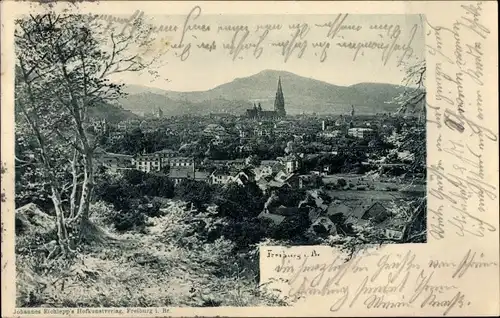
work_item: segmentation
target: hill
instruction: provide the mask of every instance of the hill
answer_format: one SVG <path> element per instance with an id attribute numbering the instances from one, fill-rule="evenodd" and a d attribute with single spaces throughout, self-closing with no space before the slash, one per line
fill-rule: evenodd
<path id="1" fill-rule="evenodd" d="M 264 109 L 272 109 L 275 95 L 278 77 L 281 77 L 287 113 L 292 114 L 306 113 L 331 114 L 344 114 L 349 112 L 353 104 L 358 114 L 373 114 L 381 112 L 394 112 L 398 106 L 389 102 L 406 88 L 397 85 L 374 83 L 361 83 L 349 86 L 340 86 L 282 71 L 266 70 L 251 76 L 239 78 L 206 91 L 180 92 L 137 86 L 129 86 L 124 90 L 130 94 L 119 101 L 123 108 L 138 113 L 149 113 L 159 107 L 168 115 L 197 114 L 206 114 L 212 112 L 223 112 L 235 114 L 243 114 L 246 108 L 251 107 L 253 102 L 261 102 Z"/>
<path id="2" fill-rule="evenodd" d="M 89 116 L 92 118 L 101 119 L 105 119 L 111 123 L 116 123 L 125 120 L 138 118 L 138 116 L 132 112 L 124 109 L 117 105 L 107 103 L 105 104 L 100 104 L 94 107 L 89 108 Z"/>

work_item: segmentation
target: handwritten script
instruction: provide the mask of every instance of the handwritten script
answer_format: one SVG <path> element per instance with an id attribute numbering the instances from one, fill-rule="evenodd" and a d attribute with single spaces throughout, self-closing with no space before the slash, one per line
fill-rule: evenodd
<path id="1" fill-rule="evenodd" d="M 274 23 L 272 19 L 263 18 L 262 22 L 247 24 L 228 23 L 203 16 L 201 6 L 195 6 L 181 21 L 149 22 L 143 11 L 137 11 L 129 17 L 118 17 L 111 15 L 96 15 L 93 20 L 103 22 L 107 31 L 114 30 L 125 34 L 137 33 L 140 28 L 143 34 L 141 35 L 145 41 L 155 38 L 161 43 L 167 43 L 169 53 L 181 61 L 185 61 L 194 56 L 202 54 L 211 54 L 222 51 L 225 56 L 235 61 L 247 59 L 258 59 L 267 54 L 278 54 L 285 63 L 292 59 L 300 59 L 307 55 L 312 56 L 320 62 L 325 62 L 337 53 L 347 51 L 354 60 L 364 57 L 386 65 L 393 60 L 398 66 L 414 56 L 413 44 L 416 34 L 422 26 L 417 24 L 366 24 L 362 25 L 352 21 L 351 16 L 347 14 L 337 14 L 319 21 L 313 20 L 302 21 L 285 24 L 281 23 Z M 362 32 L 363 37 L 355 37 Z"/>
<path id="2" fill-rule="evenodd" d="M 466 289 L 460 288 L 461 280 L 470 279 L 474 280 L 477 275 L 491 274 L 498 270 L 498 264 L 494 257 L 490 258 L 483 253 L 470 249 L 455 256 L 428 258 L 418 257 L 418 253 L 407 249 L 405 253 L 392 253 L 386 247 L 376 251 L 357 254 L 347 261 L 339 254 L 332 254 L 327 246 L 305 248 L 290 248 L 283 252 L 277 247 L 261 248 L 261 261 L 269 263 L 262 274 L 274 282 L 276 288 L 280 290 L 281 296 L 293 302 L 312 297 L 325 297 L 320 303 L 325 303 L 331 312 L 344 312 L 352 308 L 380 309 L 389 311 L 402 308 L 427 309 L 435 315 L 453 315 L 458 310 L 472 305 L 472 299 Z"/>
<path id="3" fill-rule="evenodd" d="M 432 140 L 438 152 L 437 160 L 429 163 L 429 196 L 437 203 L 436 207 L 429 208 L 430 234 L 435 240 L 441 240 L 447 235 L 481 237 L 497 230 L 495 225 L 487 221 L 492 214 L 497 212 L 487 208 L 488 204 L 494 203 L 498 198 L 498 190 L 486 166 L 489 151 L 497 149 L 498 136 L 486 119 L 484 97 L 490 88 L 485 86 L 485 45 L 491 32 L 483 20 L 483 2 L 462 4 L 460 15 L 454 22 L 447 25 L 438 25 L 427 20 L 428 30 L 426 41 L 428 52 L 428 68 L 433 74 L 431 81 L 435 83 L 436 91 L 428 101 L 428 115 L 429 129 L 438 132 L 429 136 L 438 136 Z"/>

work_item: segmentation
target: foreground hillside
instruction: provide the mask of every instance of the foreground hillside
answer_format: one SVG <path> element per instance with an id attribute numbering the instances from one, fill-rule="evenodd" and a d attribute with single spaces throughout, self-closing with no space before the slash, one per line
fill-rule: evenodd
<path id="1" fill-rule="evenodd" d="M 149 219 L 146 227 L 140 231 L 133 231 L 122 234 L 103 226 L 99 219 L 94 219 L 100 230 L 96 231 L 93 243 L 77 251 L 74 260 L 50 260 L 47 256 L 51 243 L 40 244 L 44 241 L 49 241 L 51 235 L 44 226 L 38 225 L 18 235 L 16 264 L 17 270 L 17 307 L 53 306 L 58 307 L 125 307 L 182 306 L 250 306 L 279 304 L 274 299 L 258 288 L 258 261 L 256 253 L 250 252 L 243 256 L 233 251 L 234 246 L 231 241 L 219 239 L 211 243 L 202 243 L 196 239 L 196 235 L 190 235 L 190 225 L 182 223 L 189 212 L 178 203 L 172 203 L 167 209 L 165 216 Z M 50 217 L 41 216 L 43 212 L 38 211 L 38 220 L 45 219 L 50 223 Z M 103 210 L 102 205 L 93 208 Z"/>

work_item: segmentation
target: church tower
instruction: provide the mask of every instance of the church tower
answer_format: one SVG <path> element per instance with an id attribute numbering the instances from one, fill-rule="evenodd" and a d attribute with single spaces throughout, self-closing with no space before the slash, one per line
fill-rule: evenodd
<path id="1" fill-rule="evenodd" d="M 274 110 L 280 118 L 281 117 L 286 117 L 285 104 L 281 83 L 281 79 L 279 77 L 277 90 L 274 105 Z"/>

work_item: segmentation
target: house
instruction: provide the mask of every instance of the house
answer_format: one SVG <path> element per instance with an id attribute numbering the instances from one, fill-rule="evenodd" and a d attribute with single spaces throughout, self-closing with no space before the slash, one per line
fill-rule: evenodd
<path id="1" fill-rule="evenodd" d="M 239 169 L 233 169 L 225 167 L 218 168 L 210 174 L 209 179 L 212 184 L 220 184 L 222 185 L 234 182 L 242 185 L 255 181 L 255 175 L 253 171 L 249 168 Z"/>
<path id="2" fill-rule="evenodd" d="M 194 160 L 191 158 L 179 157 L 175 157 L 178 153 L 174 151 L 169 149 L 165 149 L 152 153 L 144 153 L 139 155 L 134 158 L 134 164 L 136 169 L 146 172 L 155 171 L 159 171 L 168 166 L 189 166 L 194 165 Z"/>
<path id="3" fill-rule="evenodd" d="M 190 157 L 172 157 L 168 159 L 168 162 L 169 166 L 174 167 L 186 167 L 193 166 L 194 164 L 194 159 Z"/>
<path id="4" fill-rule="evenodd" d="M 162 166 L 161 159 L 153 155 L 147 154 L 141 154 L 143 155 L 136 156 L 134 159 L 134 165 L 136 169 L 144 172 L 159 171 L 161 170 Z"/>
<path id="5" fill-rule="evenodd" d="M 290 155 L 283 158 L 281 160 L 282 164 L 286 165 L 285 166 L 285 170 L 287 173 L 291 173 L 296 171 L 300 168 L 300 164 L 299 157 L 295 155 Z"/>
<path id="6" fill-rule="evenodd" d="M 307 193 L 307 197 L 314 202 L 315 206 L 319 208 L 324 211 L 326 211 L 328 207 L 328 206 L 321 194 L 318 190 L 308 190 Z"/>
<path id="7" fill-rule="evenodd" d="M 139 127 L 139 123 L 140 124 L 138 120 L 128 120 L 119 122 L 116 127 L 118 130 L 123 131 L 131 130 L 131 129 Z"/>
<path id="8" fill-rule="evenodd" d="M 344 204 L 340 204 L 334 203 L 329 205 L 327 210 L 326 213 L 329 217 L 337 214 L 341 214 L 345 216 L 347 218 L 349 217 L 351 212 L 351 208 Z"/>
<path id="9" fill-rule="evenodd" d="M 306 211 L 305 210 L 304 208 L 294 207 L 286 207 L 282 205 L 275 207 L 270 209 L 269 212 L 275 214 L 285 216 L 293 216 L 298 214 L 302 211 Z"/>
<path id="10" fill-rule="evenodd" d="M 321 138 L 330 139 L 337 138 L 343 135 L 343 132 L 340 130 L 335 130 L 331 131 L 324 131 L 317 133 L 317 136 Z"/>
<path id="11" fill-rule="evenodd" d="M 253 169 L 254 175 L 255 173 L 255 178 L 257 181 L 268 176 L 272 176 L 273 172 L 272 167 L 270 166 L 261 166 L 263 165 L 256 167 Z"/>
<path id="12" fill-rule="evenodd" d="M 250 169 L 242 169 L 233 174 L 230 180 L 230 182 L 235 182 L 241 185 L 247 184 L 247 183 L 255 181 L 255 176 L 254 172 Z"/>
<path id="13" fill-rule="evenodd" d="M 387 229 L 386 228 L 385 233 L 386 238 L 391 239 L 400 240 L 403 236 L 403 232 L 401 231 L 391 229 Z"/>
<path id="14" fill-rule="evenodd" d="M 208 173 L 200 171 L 196 171 L 193 167 L 175 167 L 170 169 L 168 176 L 172 181 L 173 179 L 174 185 L 176 185 L 180 183 L 180 182 L 188 179 L 198 181 L 205 181 L 205 182 L 209 181 L 209 177 Z"/>
<path id="15" fill-rule="evenodd" d="M 230 135 L 226 133 L 222 134 L 219 134 L 215 136 L 214 137 L 211 141 L 212 144 L 215 145 L 222 145 L 228 141 L 230 137 Z"/>
<path id="16" fill-rule="evenodd" d="M 259 214 L 258 218 L 265 218 L 270 220 L 275 224 L 273 225 L 278 225 L 288 218 L 304 215 L 310 210 L 308 208 L 286 207 L 282 205 L 277 205 L 280 204 L 274 200 L 270 197 L 267 202 L 272 201 L 269 205 L 266 201 L 266 206 L 263 211 Z M 274 204 L 274 203 L 278 203 L 279 204 Z"/>
<path id="17" fill-rule="evenodd" d="M 226 135 L 227 133 L 225 128 L 218 124 L 211 124 L 207 125 L 203 132 L 205 136 L 210 136 L 214 137 L 219 135 L 220 136 Z"/>
<path id="18" fill-rule="evenodd" d="M 236 169 L 241 169 L 245 167 L 246 167 L 246 160 L 244 159 L 236 159 L 234 160 L 211 160 L 210 163 L 217 167 L 228 167 Z"/>
<path id="19" fill-rule="evenodd" d="M 242 128 L 238 129 L 238 133 L 239 137 L 243 139 L 246 138 L 250 137 L 251 136 L 251 132 L 250 130 L 240 129 Z"/>
<path id="20" fill-rule="evenodd" d="M 295 188 L 299 188 L 300 184 L 299 175 L 292 173 L 288 173 L 281 171 L 272 178 L 272 176 L 267 176 L 258 180 L 257 184 L 263 192 L 269 192 L 270 190 L 285 187 L 285 186 Z"/>
<path id="21" fill-rule="evenodd" d="M 259 219 L 266 219 L 271 221 L 273 225 L 277 226 L 281 224 L 286 218 L 285 216 L 273 214 L 271 213 L 267 213 L 263 211 L 258 216 Z"/>
<path id="22" fill-rule="evenodd" d="M 223 185 L 229 183 L 231 176 L 228 169 L 218 168 L 210 174 L 209 178 L 209 182 L 212 184 L 219 184 Z"/>
<path id="23" fill-rule="evenodd" d="M 100 148 L 97 148 L 94 153 L 95 159 L 95 165 L 100 167 L 104 167 L 108 169 L 113 172 L 117 172 L 119 170 L 133 169 L 133 157 L 129 155 L 120 154 L 112 153 L 107 152 Z"/>
<path id="24" fill-rule="evenodd" d="M 91 120 L 91 126 L 93 129 L 95 133 L 101 134 L 105 134 L 108 132 L 109 128 L 109 127 L 108 123 L 106 119 L 95 119 Z"/>
<path id="25" fill-rule="evenodd" d="M 350 215 L 347 222 L 352 223 L 365 224 L 371 221 L 375 224 L 381 224 L 385 221 L 390 217 L 390 213 L 380 202 L 375 202 L 367 208 L 364 206 L 360 206 L 355 209 Z"/>
<path id="26" fill-rule="evenodd" d="M 310 230 L 311 230 L 318 234 L 328 234 L 333 235 L 337 234 L 336 227 L 335 225 L 328 217 L 324 216 L 319 216 L 311 225 Z"/>
<path id="27" fill-rule="evenodd" d="M 362 217 L 363 220 L 371 220 L 376 223 L 380 223 L 386 220 L 390 215 L 389 211 L 380 203 L 376 202 L 368 208 L 364 213 Z"/>
<path id="28" fill-rule="evenodd" d="M 393 218 L 388 218 L 384 221 L 382 223 L 378 224 L 379 228 L 385 229 L 384 230 L 384 234 L 385 238 L 393 240 L 399 240 L 403 238 L 404 230 L 406 223 L 406 221 L 401 218 L 397 217 L 391 217 Z"/>
<path id="29" fill-rule="evenodd" d="M 170 158 L 174 157 L 178 155 L 177 151 L 175 151 L 171 149 L 164 149 L 154 153 L 163 158 Z"/>
<path id="30" fill-rule="evenodd" d="M 374 137 L 376 134 L 376 133 L 373 129 L 369 128 L 365 128 L 364 127 L 360 128 L 351 128 L 348 130 L 348 134 L 349 136 L 362 139 Z"/>

